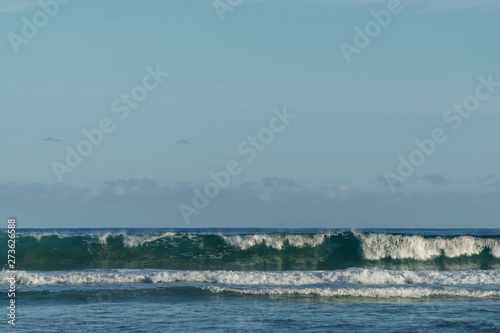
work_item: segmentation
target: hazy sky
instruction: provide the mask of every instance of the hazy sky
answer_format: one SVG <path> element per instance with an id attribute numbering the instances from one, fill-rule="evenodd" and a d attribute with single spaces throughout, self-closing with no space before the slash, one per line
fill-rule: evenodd
<path id="1" fill-rule="evenodd" d="M 0 210 L 5 218 L 15 215 L 27 227 L 112 227 L 151 226 L 161 227 L 258 226 L 301 227 L 499 227 L 500 205 L 500 130 L 500 2 L 455 0 L 429 1 L 268 0 L 176 1 L 157 0 L 139 1 L 43 0 L 0 1 L 0 56 L 1 136 Z M 213 179 L 209 173 L 227 169 L 230 163 L 233 173 L 224 184 L 196 204 L 196 188 L 203 192 Z"/>

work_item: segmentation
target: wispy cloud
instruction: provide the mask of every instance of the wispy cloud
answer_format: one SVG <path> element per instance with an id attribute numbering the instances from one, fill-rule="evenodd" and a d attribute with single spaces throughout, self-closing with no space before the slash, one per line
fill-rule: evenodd
<path id="1" fill-rule="evenodd" d="M 403 183 L 401 181 L 393 179 L 389 179 L 386 177 L 382 175 L 381 175 L 377 178 L 377 182 L 381 185 L 388 188 L 397 187 L 402 187 L 403 185 Z"/>
<path id="2" fill-rule="evenodd" d="M 447 181 L 442 175 L 438 174 L 434 174 L 432 175 L 426 175 L 421 177 L 417 177 L 417 179 L 421 179 L 433 184 L 440 185 L 444 185 L 448 182 Z"/>
<path id="3" fill-rule="evenodd" d="M 54 142 L 63 142 L 63 140 L 58 138 L 50 137 L 47 137 L 43 138 L 39 141 Z"/>
<path id="4" fill-rule="evenodd" d="M 489 175 L 482 178 L 481 178 L 479 182 L 481 186 L 488 187 L 500 187 L 500 175 Z"/>
<path id="5" fill-rule="evenodd" d="M 177 145 L 192 145 L 192 143 L 186 140 L 182 139 L 178 141 L 177 140 Z"/>
<path id="6" fill-rule="evenodd" d="M 472 219 L 484 227 L 493 227 L 498 225 L 500 191 L 493 191 L 483 194 L 445 192 L 441 193 L 429 192 L 410 194 L 399 193 L 391 194 L 385 191 L 380 193 L 360 192 L 345 186 L 324 187 L 317 190 L 302 189 L 298 191 L 295 187 L 285 187 L 275 190 L 260 186 L 242 186 L 237 188 L 227 187 L 204 213 L 193 220 L 194 226 L 201 227 L 294 227 L 302 226 L 319 227 L 327 226 L 344 227 L 460 227 L 469 226 Z M 107 181 L 102 186 L 86 187 L 77 187 L 61 184 L 21 184 L 12 183 L 0 184 L 0 210 L 12 212 L 27 227 L 178 227 L 186 226 L 178 210 L 178 204 L 192 199 L 193 190 L 201 187 L 180 183 L 161 185 L 147 178 Z"/>
<path id="7" fill-rule="evenodd" d="M 39 7 L 39 1 L 35 0 L 4 0 L 0 1 L 0 13 L 7 13 L 22 12 L 31 10 L 37 7 Z"/>
<path id="8" fill-rule="evenodd" d="M 262 179 L 262 185 L 265 187 L 275 188 L 292 187 L 298 187 L 301 186 L 297 184 L 293 179 L 289 178 L 269 177 L 267 177 Z"/>

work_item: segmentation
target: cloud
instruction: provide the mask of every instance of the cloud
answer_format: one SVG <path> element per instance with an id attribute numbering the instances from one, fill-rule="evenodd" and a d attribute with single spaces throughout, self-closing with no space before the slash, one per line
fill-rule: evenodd
<path id="1" fill-rule="evenodd" d="M 31 10 L 34 8 L 39 7 L 38 0 L 2 0 L 4 1 L 0 1 L 0 13 L 7 13 L 22 12 Z"/>
<path id="2" fill-rule="evenodd" d="M 258 187 L 259 184 L 257 182 L 251 181 L 247 181 L 249 182 L 246 182 L 240 185 L 239 188 L 242 189 L 254 188 Z"/>
<path id="3" fill-rule="evenodd" d="M 488 175 L 490 176 L 486 176 L 480 179 L 479 183 L 481 186 L 488 187 L 500 187 L 500 175 Z"/>
<path id="4" fill-rule="evenodd" d="M 120 197 L 127 196 L 139 195 L 142 193 L 155 194 L 155 195 L 159 193 L 161 189 L 159 185 L 155 182 L 147 178 L 131 178 L 126 180 L 110 181 L 105 182 L 105 191 L 106 191 Z"/>
<path id="5" fill-rule="evenodd" d="M 39 141 L 55 142 L 63 142 L 63 140 L 58 138 L 51 137 L 47 137 L 42 139 Z"/>
<path id="6" fill-rule="evenodd" d="M 191 145 L 193 144 L 189 142 L 189 141 L 181 139 L 182 140 L 177 141 L 177 145 Z"/>
<path id="7" fill-rule="evenodd" d="M 497 227 L 500 214 L 500 191 L 492 191 L 484 194 L 452 192 L 423 192 L 412 194 L 380 192 L 361 192 L 342 185 L 311 190 L 285 186 L 278 191 L 262 186 L 241 186 L 237 188 L 229 187 L 221 190 L 218 196 L 212 199 L 207 207 L 192 217 L 190 227 L 206 228 L 211 227 L 278 227 L 379 228 L 474 227 Z M 79 187 L 62 184 L 26 184 L 8 183 L 0 184 L 0 209 L 17 218 L 23 228 L 76 227 L 114 227 L 118 228 L 133 227 L 187 227 L 177 207 L 182 203 L 192 206 L 195 191 L 203 191 L 203 184 L 172 183 L 162 185 L 148 178 L 132 178 L 105 182 L 100 185 Z"/>
<path id="8" fill-rule="evenodd" d="M 331 200 L 336 200 L 350 197 L 356 193 L 354 190 L 347 186 L 343 185 L 337 185 L 339 186 L 323 187 L 318 192 L 318 198 L 322 199 Z"/>
<path id="9" fill-rule="evenodd" d="M 382 175 L 381 175 L 377 178 L 377 182 L 383 186 L 386 187 L 390 188 L 393 187 L 402 187 L 403 185 L 404 184 L 400 181 L 395 179 L 389 179 L 389 178 Z"/>
<path id="10" fill-rule="evenodd" d="M 425 180 L 433 184 L 439 185 L 443 185 L 447 183 L 447 181 L 442 175 L 438 174 L 434 174 L 432 175 L 428 175 L 420 177 L 417 177 L 417 179 L 420 179 Z"/>
<path id="11" fill-rule="evenodd" d="M 293 187 L 300 187 L 293 179 L 289 178 L 269 177 L 265 177 L 267 178 L 263 178 L 261 182 L 264 187 L 274 188 Z"/>

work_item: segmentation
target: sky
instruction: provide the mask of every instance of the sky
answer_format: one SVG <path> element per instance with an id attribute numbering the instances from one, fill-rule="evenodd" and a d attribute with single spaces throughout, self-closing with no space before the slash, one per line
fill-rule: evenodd
<path id="1" fill-rule="evenodd" d="M 361 0 L 260 0 L 182 1 L 164 0 L 132 1 L 0 0 L 0 76 L 1 115 L 0 130 L 0 211 L 5 219 L 15 215 L 21 227 L 317 227 L 340 228 L 383 227 L 499 228 L 500 210 L 500 156 L 498 151 L 500 116 L 500 3 L 492 0 L 397 1 Z"/>

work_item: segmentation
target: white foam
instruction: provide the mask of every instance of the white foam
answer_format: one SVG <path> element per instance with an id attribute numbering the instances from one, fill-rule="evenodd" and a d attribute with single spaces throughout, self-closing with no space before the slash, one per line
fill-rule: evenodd
<path id="1" fill-rule="evenodd" d="M 325 240 L 325 238 L 335 234 L 284 234 L 254 234 L 252 235 L 232 235 L 228 236 L 224 235 L 220 235 L 227 244 L 245 250 L 254 246 L 263 244 L 274 249 L 282 250 L 287 243 L 290 246 L 299 248 L 308 247 L 313 247 L 321 245 Z"/>
<path id="2" fill-rule="evenodd" d="M 105 244 L 107 243 L 107 240 L 109 236 L 112 236 L 112 234 L 108 232 L 109 233 L 106 233 L 100 236 L 98 236 L 99 243 L 104 245 Z"/>
<path id="3" fill-rule="evenodd" d="M 42 233 L 28 234 L 20 233 L 21 235 L 26 236 L 34 237 L 37 241 L 40 241 L 42 237 L 48 237 L 55 236 L 58 238 L 62 239 L 72 237 L 72 235 L 55 233 Z"/>
<path id="4" fill-rule="evenodd" d="M 403 288 L 390 287 L 386 288 L 365 288 L 361 289 L 351 288 L 303 288 L 299 289 L 293 288 L 276 288 L 254 289 L 226 288 L 228 287 L 209 286 L 203 288 L 214 293 L 232 292 L 240 294 L 253 295 L 312 295 L 324 297 L 353 297 L 376 298 L 409 298 L 416 299 L 437 296 L 475 298 L 500 297 L 500 291 L 497 290 L 493 291 L 482 290 L 448 289 L 441 290 L 421 287 Z"/>
<path id="5" fill-rule="evenodd" d="M 428 238 L 418 235 L 396 235 L 377 233 L 361 233 L 353 232 L 356 237 L 361 240 L 363 254 L 366 259 L 371 260 L 379 260 L 384 258 L 403 259 L 430 260 L 443 254 L 447 257 L 452 258 L 463 256 L 470 256 L 479 254 L 486 249 L 489 249 L 492 255 L 497 258 L 500 258 L 500 241 L 495 239 L 485 238 L 480 238 L 469 236 L 462 236 L 450 238 L 436 237 Z"/>
<path id="6" fill-rule="evenodd" d="M 175 236 L 177 234 L 170 232 L 168 232 L 161 235 L 135 235 L 123 234 L 124 240 L 124 245 L 127 247 L 136 247 L 144 245 L 146 243 L 152 242 L 162 238 L 171 237 Z"/>
<path id="7" fill-rule="evenodd" d="M 276 272 L 254 271 L 240 271 L 150 270 L 97 270 L 45 272 L 17 271 L 17 283 L 21 285 L 66 285 L 99 284 L 143 283 L 202 283 L 219 284 L 231 286 L 237 285 L 284 286 L 322 285 L 343 284 L 374 285 L 436 285 L 440 286 L 451 285 L 500 285 L 500 270 L 445 271 L 416 271 L 352 268 L 351 269 L 331 271 L 284 271 Z M 0 284 L 7 285 L 10 272 L 0 272 Z"/>
<path id="8" fill-rule="evenodd" d="M 126 233 L 114 234 L 109 232 L 99 236 L 96 236 L 100 244 L 107 244 L 109 237 L 113 237 L 122 236 L 123 238 L 123 242 L 124 246 L 129 248 L 141 246 L 147 243 L 155 241 L 162 238 L 176 236 L 177 234 L 171 232 L 167 232 L 163 234 L 159 235 L 142 235 L 144 234 L 131 235 Z"/>

